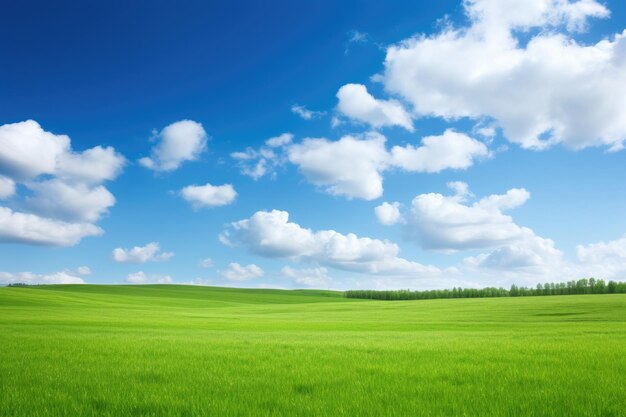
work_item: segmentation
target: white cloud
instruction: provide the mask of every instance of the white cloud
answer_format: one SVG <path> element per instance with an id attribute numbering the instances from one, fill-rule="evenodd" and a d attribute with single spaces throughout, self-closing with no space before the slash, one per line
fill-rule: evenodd
<path id="1" fill-rule="evenodd" d="M 231 153 L 231 157 L 236 160 L 242 174 L 257 180 L 264 176 L 268 171 L 268 160 L 273 161 L 276 155 L 275 155 L 274 151 L 268 149 L 267 151 L 262 153 L 251 148 L 248 148 L 244 151 L 240 151 Z"/>
<path id="2" fill-rule="evenodd" d="M 115 262 L 124 263 L 144 263 L 152 261 L 167 261 L 175 254 L 172 252 L 162 252 L 159 243 L 155 242 L 151 242 L 143 246 L 136 246 L 130 249 L 120 248 L 115 248 L 112 252 L 112 257 Z"/>
<path id="3" fill-rule="evenodd" d="M 346 135 L 336 142 L 321 138 L 310 138 L 288 147 L 288 157 L 291 163 L 296 164 L 309 182 L 322 188 L 329 194 L 370 200 L 380 197 L 383 192 L 383 171 L 395 168 L 410 172 L 439 172 L 445 169 L 464 169 L 470 167 L 477 159 L 489 157 L 490 153 L 484 144 L 463 134 L 448 130 L 442 135 L 425 137 L 419 147 L 408 145 L 404 147 L 396 146 L 389 152 L 385 145 L 386 139 L 383 135 L 373 132 L 358 137 Z"/>
<path id="4" fill-rule="evenodd" d="M 310 229 L 304 229 L 297 224 L 288 222 L 288 212 L 274 210 L 270 212 L 262 211 L 256 212 L 250 219 L 242 220 L 232 223 L 231 230 L 226 231 L 230 244 L 235 243 L 249 248 L 253 252 L 263 256 L 279 258 L 297 257 L 304 253 L 309 253 L 313 251 L 313 236 Z"/>
<path id="5" fill-rule="evenodd" d="M 142 271 L 137 271 L 139 272 L 129 274 L 126 279 L 126 282 L 132 284 L 169 284 L 173 283 L 171 276 L 167 275 L 166 276 L 158 275 L 154 275 L 148 276 Z"/>
<path id="6" fill-rule="evenodd" d="M 19 181 L 31 179 L 43 174 L 56 174 L 58 167 L 58 161 L 60 156 L 70 151 L 70 138 L 65 135 L 57 135 L 44 131 L 37 122 L 31 120 L 0 126 L 0 170 L 0 174 L 10 177 Z"/>
<path id="7" fill-rule="evenodd" d="M 588 263 L 597 263 L 610 262 L 618 259 L 620 263 L 626 264 L 626 236 L 617 240 L 586 245 L 577 245 L 577 254 L 579 262 Z"/>
<path id="8" fill-rule="evenodd" d="M 503 195 L 492 195 L 481 199 L 468 206 L 463 203 L 468 193 L 467 187 L 461 187 L 458 182 L 450 184 L 456 191 L 463 193 L 450 196 L 446 196 L 436 193 L 420 194 L 413 199 L 410 211 L 407 220 L 407 229 L 408 235 L 419 240 L 424 248 L 445 251 L 453 251 L 492 248 L 519 241 L 527 234 L 532 234 L 532 230 L 516 225 L 510 216 L 504 214 L 503 210 L 512 209 L 521 205 L 531 196 L 525 189 L 512 189 Z"/>
<path id="9" fill-rule="evenodd" d="M 115 152 L 114 148 L 110 147 L 103 148 L 100 145 L 79 153 L 67 152 L 60 155 L 58 161 L 57 175 L 67 181 L 81 181 L 87 183 L 99 183 L 108 180 L 113 180 L 118 176 L 126 163 L 125 158 Z"/>
<path id="10" fill-rule="evenodd" d="M 385 147 L 385 138 L 381 135 L 374 133 L 370 133 L 363 139 L 351 136 L 344 136 L 340 140 L 332 142 L 326 139 L 306 139 L 301 143 L 289 147 L 288 156 L 290 162 L 297 165 L 308 181 L 315 185 L 322 187 L 329 193 L 333 195 L 341 195 L 351 198 L 359 198 L 370 200 L 380 197 L 383 191 L 381 171 L 385 169 L 388 157 Z"/>
<path id="11" fill-rule="evenodd" d="M 467 183 L 460 181 L 452 181 L 445 184 L 456 193 L 455 194 L 460 201 L 464 201 L 466 197 L 471 197 L 474 195 L 469 191 L 469 187 Z"/>
<path id="12" fill-rule="evenodd" d="M 512 283 L 527 285 L 533 285 L 538 282 L 571 280 L 583 277 L 593 277 L 607 279 L 622 279 L 626 273 L 626 237 L 612 241 L 577 246 L 577 260 L 564 259 L 562 252 L 555 248 L 552 240 L 539 237 L 527 232 L 523 238 L 513 244 L 504 246 L 489 253 L 464 259 L 464 273 L 471 274 L 480 277 L 481 282 L 487 282 L 491 279 L 499 279 L 506 278 L 508 286 Z"/>
<path id="13" fill-rule="evenodd" d="M 33 197 L 26 197 L 26 206 L 35 213 L 52 217 L 67 221 L 88 222 L 92 223 L 98 221 L 116 202 L 115 197 L 103 186 L 90 186 L 83 183 L 66 183 L 60 180 L 50 180 L 31 184 L 30 188 L 34 193 Z"/>
<path id="14" fill-rule="evenodd" d="M 81 266 L 77 268 L 76 271 L 79 275 L 91 275 L 92 273 L 91 269 L 89 267 L 85 266 Z"/>
<path id="15" fill-rule="evenodd" d="M 57 135 L 44 131 L 36 121 L 28 120 L 27 121 L 0 126 L 0 175 L 5 175 L 19 182 L 24 182 L 44 174 L 56 176 L 68 181 L 77 182 L 97 183 L 114 179 L 118 176 L 125 164 L 125 158 L 117 153 L 112 147 L 103 148 L 99 146 L 80 152 L 74 152 L 71 148 L 70 138 L 65 135 Z"/>
<path id="16" fill-rule="evenodd" d="M 206 259 L 202 259 L 199 263 L 199 266 L 203 268 L 209 268 L 213 266 L 214 264 L 214 262 L 212 258 L 204 258 Z"/>
<path id="17" fill-rule="evenodd" d="M 84 284 L 85 282 L 81 277 L 73 275 L 70 271 L 62 271 L 48 274 L 37 274 L 30 272 L 22 272 L 16 273 L 4 272 L 0 272 L 0 283 L 5 284 L 9 284 L 22 283 L 30 285 L 61 284 Z"/>
<path id="18" fill-rule="evenodd" d="M 397 223 L 401 221 L 400 204 L 399 202 L 394 202 L 390 203 L 384 202 L 375 208 L 375 213 L 378 220 L 381 224 L 386 225 L 392 225 Z"/>
<path id="19" fill-rule="evenodd" d="M 270 138 L 266 141 L 264 146 L 257 150 L 249 147 L 243 152 L 235 152 L 231 153 L 231 157 L 237 161 L 242 174 L 249 176 L 255 180 L 257 180 L 267 174 L 274 176 L 276 168 L 284 164 L 286 160 L 284 153 L 288 145 L 292 143 L 293 138 L 293 134 L 289 133 L 284 133 L 278 136 Z"/>
<path id="20" fill-rule="evenodd" d="M 134 284 L 138 284 L 143 283 L 146 281 L 146 276 L 144 272 L 143 271 L 139 271 L 139 272 L 129 274 L 126 279 L 126 282 Z"/>
<path id="21" fill-rule="evenodd" d="M 626 275 L 626 236 L 616 240 L 605 242 L 601 242 L 585 245 L 577 245 L 578 268 L 584 271 L 580 276 L 594 276 L 598 278 L 615 279 L 623 279 Z"/>
<path id="22" fill-rule="evenodd" d="M 237 193 L 231 184 L 216 186 L 209 184 L 200 186 L 196 185 L 185 186 L 181 191 L 181 194 L 184 199 L 191 204 L 194 209 L 205 207 L 217 207 L 232 204 L 236 198 Z"/>
<path id="23" fill-rule="evenodd" d="M 435 173 L 447 169 L 465 169 L 473 165 L 476 159 L 488 157 L 490 154 L 485 144 L 461 133 L 449 129 L 439 136 L 430 136 L 422 138 L 422 145 L 417 147 L 410 145 L 404 147 L 394 146 L 391 151 L 391 164 L 410 172 L 420 172 Z"/>
<path id="24" fill-rule="evenodd" d="M 0 240 L 20 243 L 65 246 L 77 244 L 82 237 L 102 234 L 102 230 L 94 224 L 115 204 L 115 197 L 100 183 L 117 178 L 127 161 L 112 148 L 99 146 L 80 152 L 72 151 L 70 137 L 44 131 L 36 121 L 28 121 L 0 126 L 0 198 L 15 198 L 12 209 L 0 206 L 0 221 L 7 224 L 0 233 Z M 17 193 L 16 183 L 22 184 L 26 194 Z"/>
<path id="25" fill-rule="evenodd" d="M 281 269 L 281 273 L 284 277 L 293 281 L 297 284 L 303 285 L 308 287 L 323 288 L 327 287 L 331 281 L 327 269 L 322 267 L 314 268 L 295 269 L 288 266 L 286 266 Z"/>
<path id="26" fill-rule="evenodd" d="M 79 242 L 82 238 L 90 236 L 98 236 L 104 233 L 102 229 L 92 224 L 86 223 L 70 223 L 62 221 L 38 216 L 33 214 L 17 212 L 5 207 L 0 207 L 0 242 L 21 243 L 40 245 L 63 246 L 72 246 Z"/>
<path id="27" fill-rule="evenodd" d="M 291 143 L 293 139 L 293 134 L 289 133 L 283 133 L 281 135 L 267 139 L 265 143 L 266 143 L 266 145 L 272 148 L 282 147 L 287 145 Z"/>
<path id="28" fill-rule="evenodd" d="M 260 277 L 264 275 L 264 271 L 258 266 L 254 264 L 250 264 L 246 266 L 243 266 L 237 263 L 230 263 L 227 269 L 220 272 L 221 276 L 230 281 L 245 281 L 254 279 Z"/>
<path id="29" fill-rule="evenodd" d="M 626 31 L 588 46 L 577 41 L 571 32 L 583 30 L 588 19 L 608 17 L 609 11 L 595 0 L 467 0 L 462 3 L 470 21 L 469 26 L 457 29 L 448 26 L 435 35 L 413 37 L 388 48 L 382 80 L 387 91 L 412 103 L 415 117 L 434 116 L 448 120 L 462 118 L 491 118 L 509 141 L 530 149 L 544 149 L 558 142 L 574 150 L 592 146 L 607 146 L 611 150 L 621 150 L 626 136 Z"/>
<path id="30" fill-rule="evenodd" d="M 321 265 L 349 271 L 383 275 L 438 274 L 439 270 L 431 266 L 427 266 L 398 257 L 399 247 L 394 243 L 366 237 L 362 238 L 350 233 L 345 235 L 332 230 L 325 230 L 314 232 L 288 220 L 289 216 L 288 212 L 276 210 L 270 212 L 262 211 L 256 212 L 251 218 L 232 223 L 229 229 L 224 232 L 222 239 L 227 238 L 231 244 L 242 246 L 256 254 L 271 258 L 286 258 L 317 263 Z"/>
<path id="31" fill-rule="evenodd" d="M 142 158 L 138 161 L 141 165 L 155 171 L 172 171 L 177 169 L 183 162 L 196 160 L 206 149 L 207 145 L 207 134 L 200 123 L 190 120 L 183 120 L 171 124 L 165 127 L 160 133 L 156 134 L 155 138 L 158 142 L 151 151 L 151 156 Z"/>
<path id="32" fill-rule="evenodd" d="M 469 257 L 464 260 L 465 265 L 475 268 L 486 268 L 511 271 L 512 270 L 527 269 L 541 275 L 543 271 L 551 271 L 556 272 L 562 263 L 562 252 L 555 248 L 554 240 L 543 238 L 535 235 L 530 229 L 524 228 L 521 236 L 514 242 L 510 244 L 502 246 L 489 253 L 484 253 L 474 257 Z"/>
<path id="33" fill-rule="evenodd" d="M 326 113 L 322 111 L 315 111 L 307 109 L 305 106 L 295 104 L 291 107 L 291 111 L 305 120 L 310 120 L 318 118 L 324 115 Z"/>
<path id="34" fill-rule="evenodd" d="M 553 26 L 554 27 L 565 25 L 568 31 L 572 32 L 584 30 L 586 26 L 587 17 L 605 18 L 609 16 L 609 11 L 602 5 L 593 0 L 571 1 L 567 0 L 469 0 L 464 2 L 464 7 L 474 26 L 479 26 L 484 33 L 502 36 L 509 35 L 510 31 L 515 30 L 527 31 L 532 28 Z"/>
<path id="35" fill-rule="evenodd" d="M 463 275 L 468 279 L 492 285 L 494 282 L 484 281 L 490 277 L 496 278 L 495 274 L 500 274 L 500 278 L 516 278 L 547 277 L 565 268 L 562 252 L 555 247 L 554 241 L 538 236 L 529 228 L 517 225 L 512 218 L 502 212 L 523 205 L 531 195 L 525 189 L 512 189 L 501 195 L 491 195 L 470 203 L 466 202 L 473 197 L 466 183 L 456 181 L 447 184 L 455 191 L 455 195 L 447 196 L 436 193 L 421 194 L 415 197 L 408 213 L 396 221 L 404 224 L 403 228 L 407 237 L 418 241 L 424 249 L 440 251 L 446 253 L 465 251 L 489 250 L 474 256 L 466 257 L 461 264 L 450 269 Z M 394 215 L 393 205 L 385 206 Z"/>
<path id="36" fill-rule="evenodd" d="M 9 178 L 1 176 L 0 177 L 0 199 L 5 199 L 10 197 L 14 195 L 16 191 L 16 189 L 15 182 Z"/>
<path id="37" fill-rule="evenodd" d="M 474 129 L 475 133 L 476 133 L 481 136 L 488 139 L 493 139 L 496 135 L 497 132 L 495 127 L 491 126 L 479 126 Z"/>
<path id="38" fill-rule="evenodd" d="M 492 195 L 482 198 L 476 205 L 487 210 L 496 210 L 498 211 L 512 209 L 516 208 L 524 204 L 530 197 L 530 193 L 523 188 L 521 189 L 511 189 L 502 195 Z"/>
<path id="39" fill-rule="evenodd" d="M 367 90 L 365 86 L 360 84 L 346 84 L 339 89 L 337 93 L 338 103 L 337 108 L 342 114 L 355 121 L 366 123 L 376 128 L 387 126 L 400 126 L 413 133 L 414 129 L 410 113 L 405 110 L 401 103 L 396 100 L 382 100 L 374 98 Z"/>

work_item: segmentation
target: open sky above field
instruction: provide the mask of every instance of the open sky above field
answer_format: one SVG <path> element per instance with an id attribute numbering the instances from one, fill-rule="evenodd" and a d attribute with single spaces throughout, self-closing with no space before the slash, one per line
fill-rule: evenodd
<path id="1" fill-rule="evenodd" d="M 592 276 L 608 279 L 626 278 L 626 57 L 626 5 L 619 1 L 569 0 L 321 1 L 309 2 L 276 1 L 206 2 L 5 2 L 0 11 L 0 283 L 186 283 L 229 286 L 295 288 L 429 288 L 524 285 Z"/>

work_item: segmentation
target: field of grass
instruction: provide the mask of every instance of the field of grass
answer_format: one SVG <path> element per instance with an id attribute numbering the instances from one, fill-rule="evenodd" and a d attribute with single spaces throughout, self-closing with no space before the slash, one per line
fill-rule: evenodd
<path id="1" fill-rule="evenodd" d="M 0 416 L 404 416 L 626 416 L 626 294 L 547 297 L 431 300 L 389 302 L 343 298 L 338 292 L 314 291 L 249 290 L 176 286 L 58 286 L 0 288 Z"/>

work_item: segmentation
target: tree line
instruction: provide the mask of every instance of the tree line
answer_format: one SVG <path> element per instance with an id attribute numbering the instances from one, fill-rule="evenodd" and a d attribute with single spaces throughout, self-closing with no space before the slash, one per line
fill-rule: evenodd
<path id="1" fill-rule="evenodd" d="M 451 289 L 415 291 L 409 290 L 351 290 L 345 291 L 345 296 L 349 298 L 357 298 L 387 300 L 407 300 L 453 298 L 475 298 L 498 297 L 541 296 L 588 294 L 603 294 L 626 293 L 626 282 L 619 282 L 611 280 L 606 283 L 603 279 L 587 278 L 565 282 L 538 284 L 535 288 L 512 285 L 510 289 L 490 287 L 480 289 L 455 287 Z"/>

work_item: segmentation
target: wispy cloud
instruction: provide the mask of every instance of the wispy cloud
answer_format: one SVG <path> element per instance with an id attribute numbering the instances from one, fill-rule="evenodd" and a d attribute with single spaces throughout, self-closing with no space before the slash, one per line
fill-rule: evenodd
<path id="1" fill-rule="evenodd" d="M 292 114 L 293 113 L 305 120 L 310 120 L 320 118 L 327 113 L 324 111 L 315 111 L 307 109 L 305 106 L 296 104 L 291 107 Z"/>

